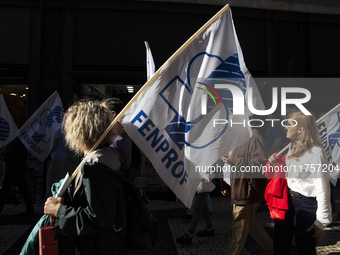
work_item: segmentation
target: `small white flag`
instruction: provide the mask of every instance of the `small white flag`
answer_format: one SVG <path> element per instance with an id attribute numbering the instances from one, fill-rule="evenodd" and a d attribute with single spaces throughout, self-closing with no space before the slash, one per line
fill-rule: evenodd
<path id="1" fill-rule="evenodd" d="M 20 133 L 19 137 L 22 142 L 30 153 L 31 153 L 41 161 L 44 161 L 49 154 L 53 146 L 56 131 L 61 128 L 63 116 L 64 112 L 61 100 L 56 90 L 40 107 L 26 122 L 20 129 L 19 132 Z"/>
<path id="2" fill-rule="evenodd" d="M 340 171 L 339 167 L 340 159 L 340 104 L 331 110 L 329 114 L 326 114 L 324 118 L 323 116 L 321 121 L 318 120 L 318 125 L 319 137 L 323 147 L 327 153 L 328 157 L 329 165 L 329 174 L 331 183 L 336 187 L 337 180 L 339 176 Z"/>
<path id="3" fill-rule="evenodd" d="M 19 135 L 19 132 L 17 127 L 13 119 L 8 110 L 6 105 L 2 93 L 0 96 L 0 148 L 6 145 Z"/>
<path id="4" fill-rule="evenodd" d="M 147 62 L 147 80 L 148 80 L 153 76 L 156 71 L 155 65 L 151 51 L 151 50 L 149 46 L 147 41 L 145 41 L 146 50 Z"/>

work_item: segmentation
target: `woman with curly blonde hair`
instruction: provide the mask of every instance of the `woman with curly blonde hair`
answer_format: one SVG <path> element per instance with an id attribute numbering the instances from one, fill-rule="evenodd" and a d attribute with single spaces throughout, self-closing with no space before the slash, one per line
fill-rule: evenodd
<path id="1" fill-rule="evenodd" d="M 114 230 L 113 226 L 117 221 L 122 222 L 126 221 L 126 213 L 121 180 L 116 177 L 121 166 L 116 151 L 110 147 L 114 133 L 114 129 L 110 131 L 95 150 L 90 152 L 91 149 L 105 131 L 112 121 L 113 117 L 111 113 L 97 102 L 85 101 L 81 101 L 71 106 L 65 114 L 63 124 L 66 143 L 69 148 L 79 155 L 85 155 L 84 163 L 69 188 L 69 192 L 66 192 L 62 198 L 48 198 L 45 204 L 44 213 L 55 218 L 55 225 L 57 233 L 59 236 L 59 244 L 60 254 L 74 254 L 74 248 L 76 245 L 81 254 L 96 254 L 100 255 L 107 254 L 126 254 L 124 242 L 117 232 Z"/>
<path id="2" fill-rule="evenodd" d="M 73 151 L 79 155 L 86 154 L 93 146 L 99 139 L 106 129 L 111 123 L 113 120 L 113 116 L 106 108 L 101 106 L 99 102 L 87 101 L 79 101 L 79 102 L 71 106 L 66 113 L 63 120 L 63 127 L 65 135 L 66 144 L 69 149 Z M 104 138 L 100 144 L 97 149 L 101 147 L 110 146 L 112 142 L 113 136 L 116 135 L 117 129 L 115 125 L 110 131 Z"/>
<path id="3" fill-rule="evenodd" d="M 295 231 L 295 241 L 298 254 L 316 254 L 316 239 L 322 235 L 324 229 L 332 220 L 331 216 L 330 191 L 327 154 L 320 143 L 315 118 L 311 115 L 305 115 L 299 111 L 288 116 L 287 132 L 286 137 L 292 141 L 288 152 L 285 158 L 285 163 L 288 170 L 286 177 L 290 195 L 288 197 L 289 201 L 289 210 L 284 221 L 284 233 L 279 234 L 283 236 L 288 236 L 289 242 L 278 244 L 284 248 L 278 249 L 276 245 L 274 232 L 274 248 L 275 254 L 288 254 L 290 245 L 294 233 Z M 270 164 L 277 164 L 278 158 L 274 153 L 269 159 Z M 288 251 L 284 253 L 283 250 L 288 247 Z M 273 231 L 277 232 L 278 228 Z"/>

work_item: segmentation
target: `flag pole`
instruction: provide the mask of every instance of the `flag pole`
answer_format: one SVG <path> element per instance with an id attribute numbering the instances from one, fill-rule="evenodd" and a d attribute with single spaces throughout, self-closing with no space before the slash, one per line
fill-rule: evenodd
<path id="1" fill-rule="evenodd" d="M 124 115 L 127 110 L 132 104 L 144 91 L 159 75 L 162 72 L 163 68 L 169 65 L 191 44 L 193 40 L 219 18 L 223 13 L 229 9 L 229 4 L 227 4 L 204 25 L 193 35 L 168 59 L 142 87 L 127 104 L 112 122 L 102 135 L 88 153 L 88 154 L 94 151 L 98 146 L 104 138 L 123 115 Z M 63 184 L 60 187 L 58 191 L 56 196 L 62 196 L 64 192 L 73 179 L 76 177 L 85 161 L 86 156 L 85 156 L 71 176 L 67 175 L 65 176 Z"/>
<path id="2" fill-rule="evenodd" d="M 339 103 L 338 105 L 337 105 L 324 115 L 317 120 L 316 123 L 317 124 L 318 124 L 325 118 L 329 115 L 333 113 L 340 105 Z M 288 144 L 288 145 L 284 147 L 281 151 L 276 154 L 277 156 L 282 154 L 282 153 L 288 149 L 291 143 Z"/>
<path id="3" fill-rule="evenodd" d="M 6 147 L 6 144 L 5 146 L 1 148 L 0 155 Z"/>
<path id="4" fill-rule="evenodd" d="M 109 126 L 99 139 L 91 149 L 89 152 L 90 153 L 94 151 L 104 138 L 118 121 L 124 114 L 126 111 L 131 105 L 140 95 L 156 78 L 161 72 L 164 66 L 169 65 L 197 36 L 199 34 L 214 22 L 217 20 L 220 15 L 228 9 L 229 9 L 229 4 L 227 4 L 216 14 L 203 26 L 193 35 L 174 53 L 156 72 L 143 86 L 134 96 L 122 110 L 116 117 Z M 72 181 L 78 173 L 81 167 L 84 162 L 85 158 L 84 158 L 76 169 L 71 176 Z"/>

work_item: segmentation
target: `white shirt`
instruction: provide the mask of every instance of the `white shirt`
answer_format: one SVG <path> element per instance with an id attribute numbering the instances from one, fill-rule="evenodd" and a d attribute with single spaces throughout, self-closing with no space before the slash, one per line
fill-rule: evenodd
<path id="1" fill-rule="evenodd" d="M 303 155 L 297 158 L 297 160 L 293 159 L 286 159 L 286 165 L 288 168 L 286 175 L 288 187 L 293 191 L 297 192 L 307 197 L 316 197 L 317 203 L 316 219 L 314 223 L 318 228 L 323 229 L 332 222 L 330 198 L 330 189 L 328 165 L 327 154 L 321 146 L 315 146 L 309 151 L 308 151 Z M 287 156 L 291 154 L 291 150 L 289 150 Z"/>

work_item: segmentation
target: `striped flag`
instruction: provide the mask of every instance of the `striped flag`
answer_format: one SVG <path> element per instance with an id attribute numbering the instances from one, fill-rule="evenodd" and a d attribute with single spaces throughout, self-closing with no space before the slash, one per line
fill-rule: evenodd
<path id="1" fill-rule="evenodd" d="M 40 107 L 25 123 L 20 129 L 19 132 L 20 133 L 19 137 L 22 142 L 30 153 L 31 153 L 41 161 L 44 161 L 49 154 L 53 146 L 54 142 L 55 135 L 57 130 L 61 128 L 63 116 L 64 112 L 61 100 L 56 90 Z"/>
<path id="2" fill-rule="evenodd" d="M 19 135 L 19 132 L 17 127 L 13 119 L 8 110 L 6 105 L 2 93 L 0 96 L 0 148 L 6 145 Z"/>

